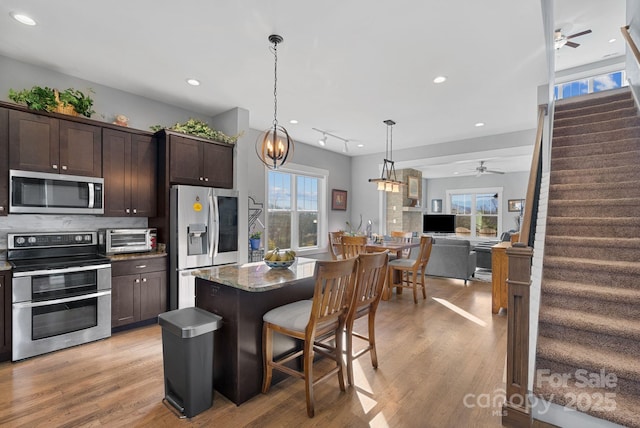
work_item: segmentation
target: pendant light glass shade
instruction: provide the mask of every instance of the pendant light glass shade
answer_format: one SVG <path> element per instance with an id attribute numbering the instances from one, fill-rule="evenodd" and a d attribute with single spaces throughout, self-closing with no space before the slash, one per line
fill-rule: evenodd
<path id="1" fill-rule="evenodd" d="M 395 123 L 394 121 L 389 119 L 384 121 L 387 126 L 386 151 L 382 171 L 380 178 L 373 178 L 369 179 L 369 182 L 377 183 L 377 190 L 382 191 L 398 193 L 400 191 L 400 187 L 404 185 L 404 182 L 397 180 L 394 162 L 392 159 L 392 128 Z"/>
<path id="2" fill-rule="evenodd" d="M 282 37 L 278 35 L 270 35 L 268 39 L 273 44 L 274 64 L 274 117 L 272 126 L 259 135 L 256 141 L 256 152 L 260 160 L 269 168 L 274 170 L 286 163 L 289 157 L 293 155 L 294 144 L 286 129 L 278 124 L 277 115 L 277 45 L 283 41 Z"/>

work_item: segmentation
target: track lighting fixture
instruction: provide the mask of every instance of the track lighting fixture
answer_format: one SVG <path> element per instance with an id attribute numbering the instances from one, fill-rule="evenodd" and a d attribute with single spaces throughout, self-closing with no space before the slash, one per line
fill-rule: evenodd
<path id="1" fill-rule="evenodd" d="M 323 137 L 322 138 L 318 140 L 318 144 L 324 147 L 326 145 L 328 136 L 335 138 L 342 141 L 344 143 L 342 151 L 344 153 L 348 153 L 349 151 L 348 144 L 349 140 L 328 132 L 317 128 L 312 128 L 312 129 L 321 133 L 322 133 Z"/>

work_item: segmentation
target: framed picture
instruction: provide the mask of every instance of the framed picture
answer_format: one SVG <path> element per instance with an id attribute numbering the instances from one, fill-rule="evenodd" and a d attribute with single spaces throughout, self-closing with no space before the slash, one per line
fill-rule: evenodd
<path id="1" fill-rule="evenodd" d="M 408 176 L 408 195 L 407 197 L 411 199 L 418 199 L 419 197 L 419 179 L 416 177 L 412 176 Z"/>
<path id="2" fill-rule="evenodd" d="M 442 199 L 432 199 L 431 202 L 431 211 L 434 213 L 442 213 Z"/>
<path id="3" fill-rule="evenodd" d="M 347 191 L 344 190 L 332 189 L 332 210 L 347 210 Z"/>
<path id="4" fill-rule="evenodd" d="M 525 201 L 524 199 L 509 199 L 508 202 L 508 211 L 511 212 L 520 212 L 523 210 Z"/>

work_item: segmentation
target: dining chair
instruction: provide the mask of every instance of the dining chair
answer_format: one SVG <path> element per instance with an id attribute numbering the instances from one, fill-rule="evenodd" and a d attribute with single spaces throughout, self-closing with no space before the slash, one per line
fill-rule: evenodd
<path id="1" fill-rule="evenodd" d="M 353 361 L 366 353 L 370 352 L 372 366 L 377 369 L 378 365 L 375 338 L 375 315 L 384 289 L 388 265 L 388 251 L 374 253 L 362 254 L 358 255 L 358 269 L 354 297 L 346 318 L 346 340 L 347 376 L 349 385 L 354 385 L 353 372 Z M 368 334 L 364 335 L 354 331 L 355 320 L 368 315 Z M 353 336 L 368 342 L 367 347 L 353 353 Z"/>
<path id="2" fill-rule="evenodd" d="M 428 262 L 432 247 L 432 236 L 421 236 L 418 256 L 414 259 L 410 259 L 401 258 L 393 260 L 389 262 L 388 279 L 388 285 L 387 292 L 390 298 L 394 286 L 398 289 L 407 288 L 411 288 L 413 292 L 414 303 L 417 303 L 417 296 L 418 278 L 421 287 L 423 298 L 426 299 L 425 277 L 424 273 Z M 400 283 L 394 283 L 394 271 L 400 271 Z"/>
<path id="3" fill-rule="evenodd" d="M 345 326 L 347 313 L 353 296 L 357 273 L 357 257 L 345 260 L 331 261 L 316 261 L 314 274 L 315 282 L 313 299 L 298 301 L 272 309 L 263 315 L 263 352 L 264 372 L 262 392 L 266 394 L 269 390 L 274 369 L 295 376 L 303 378 L 305 382 L 307 413 L 309 417 L 314 417 L 314 397 L 313 386 L 337 373 L 340 389 L 345 392 L 343 373 L 343 343 L 342 336 Z M 276 360 L 273 359 L 273 336 L 274 332 L 303 341 L 302 350 L 293 352 Z M 335 367 L 318 377 L 313 375 L 313 363 L 315 352 L 335 361 Z M 302 372 L 284 365 L 302 355 L 303 368 Z M 334 340 L 329 343 L 323 342 L 333 336 Z"/>
<path id="4" fill-rule="evenodd" d="M 366 252 L 367 238 L 366 236 L 353 236 L 343 235 L 341 239 L 341 243 L 342 253 L 343 258 L 349 258 L 356 257 L 360 254 Z"/>
<path id="5" fill-rule="evenodd" d="M 331 256 L 333 260 L 337 260 L 342 259 L 341 239 L 344 234 L 344 231 L 339 231 L 335 232 L 329 232 L 329 249 Z"/>
<path id="6" fill-rule="evenodd" d="M 412 232 L 392 231 L 390 236 L 398 242 L 403 243 L 411 243 L 413 234 Z M 402 250 L 402 258 L 409 258 L 411 253 L 411 248 Z"/>

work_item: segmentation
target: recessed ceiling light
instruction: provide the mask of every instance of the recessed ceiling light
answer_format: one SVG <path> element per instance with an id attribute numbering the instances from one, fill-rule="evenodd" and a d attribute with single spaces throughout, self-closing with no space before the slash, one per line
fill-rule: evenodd
<path id="1" fill-rule="evenodd" d="M 298 120 L 292 119 L 288 122 L 291 124 L 297 124 L 299 123 Z"/>
<path id="2" fill-rule="evenodd" d="M 26 15 L 14 12 L 11 12 L 10 15 L 12 18 L 21 23 L 30 26 L 34 26 L 36 25 L 36 21 Z"/>
<path id="3" fill-rule="evenodd" d="M 612 38 L 607 42 L 612 43 L 613 43 L 617 41 L 617 40 L 616 38 Z"/>
<path id="4" fill-rule="evenodd" d="M 188 78 L 186 81 L 189 85 L 194 86 L 198 86 L 200 85 L 200 81 L 194 78 Z"/>
<path id="5" fill-rule="evenodd" d="M 445 82 L 447 79 L 447 77 L 445 76 L 438 76 L 433 79 L 433 82 L 437 84 Z"/>
<path id="6" fill-rule="evenodd" d="M 457 171 L 456 171 L 452 174 L 457 175 L 460 173 Z"/>
<path id="7" fill-rule="evenodd" d="M 361 148 L 364 147 L 364 144 L 360 143 L 361 144 L 357 144 L 357 147 Z"/>
<path id="8" fill-rule="evenodd" d="M 477 127 L 481 127 L 485 126 L 485 123 L 481 122 L 478 122 L 473 126 Z"/>

